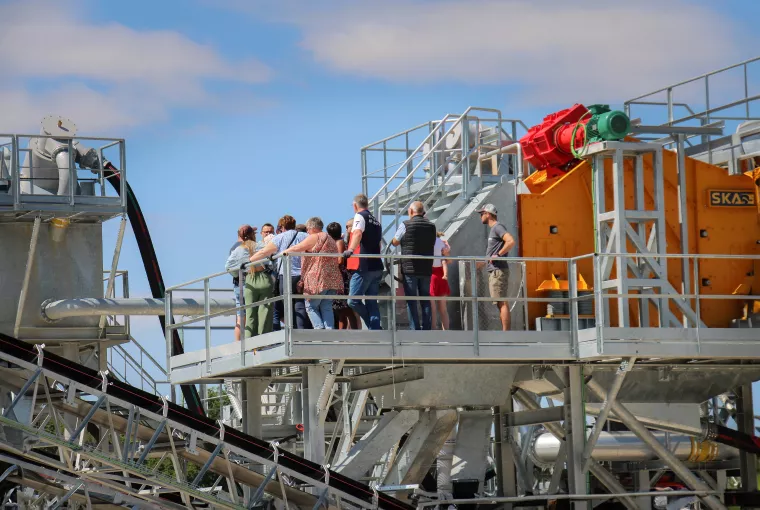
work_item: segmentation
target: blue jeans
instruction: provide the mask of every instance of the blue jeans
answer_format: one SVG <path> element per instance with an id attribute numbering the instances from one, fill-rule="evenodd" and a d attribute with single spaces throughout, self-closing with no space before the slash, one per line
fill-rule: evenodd
<path id="1" fill-rule="evenodd" d="M 356 271 L 351 278 L 349 286 L 349 296 L 364 295 L 372 296 L 379 294 L 379 285 L 382 275 L 382 270 L 376 271 Z M 347 301 L 349 306 L 359 314 L 369 329 L 374 330 L 382 330 L 380 322 L 380 313 L 377 301 L 372 299 L 361 300 L 349 298 Z"/>
<path id="2" fill-rule="evenodd" d="M 430 300 L 407 300 L 407 307 L 411 330 L 432 330 L 432 313 Z M 405 295 L 409 296 L 430 297 L 430 276 L 412 276 L 404 275 L 404 279 L 403 286 Z M 420 324 L 418 312 L 418 302 L 422 311 L 422 323 Z"/>
<path id="3" fill-rule="evenodd" d="M 334 329 L 334 316 L 332 307 L 333 299 L 317 299 L 311 298 L 306 300 L 306 310 L 311 321 L 313 329 Z M 336 290 L 328 289 L 323 291 L 320 295 L 329 296 L 337 294 Z"/>
<path id="4" fill-rule="evenodd" d="M 240 295 L 240 286 L 236 284 L 233 288 L 236 307 L 240 307 L 245 302 L 241 302 Z M 237 317 L 238 319 L 242 319 L 245 315 L 245 310 L 238 310 L 237 313 Z"/>

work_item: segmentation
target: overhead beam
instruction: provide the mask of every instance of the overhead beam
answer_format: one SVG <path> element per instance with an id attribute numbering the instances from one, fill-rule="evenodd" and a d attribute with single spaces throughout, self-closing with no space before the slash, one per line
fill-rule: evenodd
<path id="1" fill-rule="evenodd" d="M 553 422 L 558 422 L 564 420 L 565 414 L 564 407 L 560 406 L 521 411 L 503 414 L 505 427 L 515 427 L 535 425 Z"/>
<path id="2" fill-rule="evenodd" d="M 420 365 L 419 366 L 411 365 L 405 367 L 380 370 L 362 374 L 351 377 L 350 382 L 352 391 L 375 388 L 385 386 L 423 379 L 424 377 L 424 367 Z"/>

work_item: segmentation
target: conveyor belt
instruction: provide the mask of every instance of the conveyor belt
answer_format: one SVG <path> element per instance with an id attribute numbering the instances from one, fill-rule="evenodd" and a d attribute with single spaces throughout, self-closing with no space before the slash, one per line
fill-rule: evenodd
<path id="1" fill-rule="evenodd" d="M 334 494 L 362 501 L 371 507 L 375 497 L 379 508 L 390 510 L 412 510 L 414 507 L 386 495 L 376 493 L 366 485 L 333 471 L 327 470 L 328 476 L 324 467 L 287 451 L 279 451 L 277 465 L 282 470 L 308 483 L 320 486 L 328 485 Z M 68 381 L 84 388 L 87 393 L 98 396 L 102 394 L 103 377 L 98 372 L 51 353 L 45 351 L 41 366 L 46 375 L 62 382 Z M 141 415 L 148 417 L 152 415 L 160 421 L 165 406 L 160 397 L 126 384 L 114 378 L 106 376 L 107 385 L 106 396 L 139 408 Z M 219 443 L 220 426 L 209 418 L 193 413 L 178 405 L 169 403 L 167 419 L 190 433 L 196 433 L 199 439 Z M 268 442 L 233 429 L 225 429 L 223 440 L 228 447 L 235 449 L 264 464 L 274 466 L 275 452 L 273 446 Z M 30 370 L 37 369 L 38 355 L 33 345 L 0 333 L 0 358 Z"/>

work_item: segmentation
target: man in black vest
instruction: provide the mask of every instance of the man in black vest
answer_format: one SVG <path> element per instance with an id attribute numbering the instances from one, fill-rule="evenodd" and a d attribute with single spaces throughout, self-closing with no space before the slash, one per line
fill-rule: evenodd
<path id="1" fill-rule="evenodd" d="M 395 246 L 401 245 L 402 255 L 433 256 L 437 231 L 435 225 L 424 217 L 425 212 L 423 203 L 418 201 L 412 203 L 408 211 L 410 219 L 401 224 L 391 242 Z M 429 297 L 433 263 L 433 259 L 402 259 L 401 267 L 404 279 L 403 284 L 405 296 Z M 431 314 L 431 302 L 427 300 L 407 300 L 407 306 L 411 330 L 432 330 Z M 422 311 L 422 319 L 421 324 L 418 313 L 418 301 Z"/>

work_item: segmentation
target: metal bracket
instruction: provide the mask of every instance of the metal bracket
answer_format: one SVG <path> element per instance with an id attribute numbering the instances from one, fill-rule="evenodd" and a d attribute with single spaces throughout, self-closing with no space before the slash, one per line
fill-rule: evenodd
<path id="1" fill-rule="evenodd" d="M 100 371 L 99 373 L 101 376 L 102 382 L 102 386 L 101 388 L 102 392 L 106 393 L 107 392 L 108 382 L 107 376 L 109 372 L 108 370 L 103 370 L 105 371 Z"/>
<path id="2" fill-rule="evenodd" d="M 193 455 L 198 455 L 197 444 L 197 439 L 198 439 L 196 431 L 192 431 L 190 434 L 190 439 L 186 447 L 189 453 Z"/>
<path id="3" fill-rule="evenodd" d="M 44 358 L 44 353 L 43 351 L 45 347 L 45 346 L 44 342 L 43 344 L 35 344 L 34 346 L 38 353 L 37 361 L 37 365 L 38 367 L 42 367 Z"/>
<path id="4" fill-rule="evenodd" d="M 223 443 L 225 432 L 225 427 L 221 419 L 220 418 L 217 422 L 219 426 L 219 441 Z"/>

